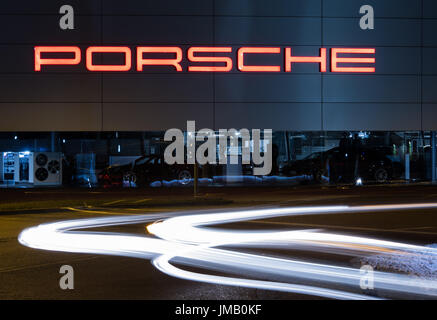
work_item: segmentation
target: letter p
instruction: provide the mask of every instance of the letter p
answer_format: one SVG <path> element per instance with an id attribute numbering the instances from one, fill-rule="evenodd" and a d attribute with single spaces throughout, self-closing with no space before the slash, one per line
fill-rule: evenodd
<path id="1" fill-rule="evenodd" d="M 79 47 L 73 46 L 34 46 L 35 67 L 35 71 L 41 71 L 41 65 L 76 65 L 80 63 L 81 59 L 81 51 Z M 72 58 L 43 58 L 42 55 L 44 53 L 73 53 L 74 57 Z"/>

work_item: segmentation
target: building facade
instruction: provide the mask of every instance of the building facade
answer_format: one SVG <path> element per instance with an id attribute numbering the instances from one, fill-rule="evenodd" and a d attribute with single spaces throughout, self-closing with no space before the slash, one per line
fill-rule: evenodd
<path id="1" fill-rule="evenodd" d="M 110 156 L 123 155 L 133 157 L 154 152 L 154 140 L 169 128 L 185 128 L 187 120 L 196 120 L 196 128 L 266 128 L 274 130 L 279 154 L 277 162 L 289 162 L 337 147 L 342 136 L 357 136 L 370 146 L 380 145 L 391 148 L 403 167 L 412 170 L 409 161 L 420 161 L 420 179 L 435 179 L 434 131 L 437 127 L 437 59 L 437 3 L 432 0 L 270 0 L 234 0 L 136 1 L 132 0 L 46 1 L 8 1 L 0 4 L 0 131 L 2 152 L 51 151 L 65 154 L 94 153 L 103 166 L 108 165 Z M 143 65 L 139 72 L 138 47 L 180 48 L 180 72 L 175 65 Z M 374 54 L 346 54 L 341 57 L 374 58 L 374 63 L 342 64 L 351 67 L 374 67 L 374 72 L 333 72 L 333 48 L 374 49 Z M 229 58 L 233 67 L 218 72 L 189 70 L 190 66 L 229 66 L 226 62 L 210 63 L 189 61 L 189 48 L 226 48 L 226 51 L 211 53 L 196 52 L 197 57 Z M 36 47 L 69 47 L 66 53 L 44 53 L 45 59 L 75 59 L 70 47 L 79 47 L 81 60 L 74 64 L 42 65 L 36 70 Z M 91 47 L 109 47 L 128 48 L 131 66 L 122 71 L 92 71 L 89 66 L 127 65 L 128 53 L 93 53 L 89 64 L 87 50 Z M 319 57 L 326 48 L 326 72 L 321 72 L 321 63 L 291 63 L 291 73 L 286 70 L 287 47 L 293 56 Z M 264 48 L 260 53 L 246 54 L 244 64 L 251 66 L 279 66 L 279 72 L 258 70 L 246 73 L 239 66 L 240 48 Z M 362 4 L 370 5 L 374 10 L 374 28 L 363 30 L 360 26 Z M 60 8 L 67 3 L 74 9 L 74 29 L 62 29 Z M 140 56 L 145 59 L 170 59 L 179 53 L 159 51 Z M 415 174 L 403 172 L 401 178 L 412 178 Z M 266 48 L 274 48 L 267 54 Z"/>

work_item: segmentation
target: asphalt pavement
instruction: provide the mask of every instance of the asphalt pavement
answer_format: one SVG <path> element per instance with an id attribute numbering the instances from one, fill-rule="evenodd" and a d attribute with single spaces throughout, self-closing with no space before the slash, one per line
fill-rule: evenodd
<path id="1" fill-rule="evenodd" d="M 41 224 L 67 220 L 100 217 L 116 217 L 122 215 L 143 215 L 167 212 L 175 216 L 183 212 L 195 213 L 200 210 L 233 210 L 237 208 L 252 209 L 346 205 L 350 206 L 386 204 L 437 203 L 437 187 L 429 186 L 379 186 L 358 188 L 353 187 L 259 188 L 221 188 L 200 190 L 200 196 L 194 199 L 190 189 L 147 190 L 77 191 L 58 189 L 44 189 L 8 190 L 0 192 L 1 203 L 10 203 L 9 209 L 0 213 L 0 299 L 320 299 L 317 295 L 279 292 L 274 290 L 251 289 L 240 286 L 229 286 L 179 279 L 161 272 L 152 265 L 150 260 L 106 255 L 39 250 L 21 245 L 17 240 L 18 236 L 24 229 Z M 409 209 L 348 213 L 316 214 L 306 216 L 286 216 L 244 221 L 216 226 L 230 230 L 271 230 L 275 231 L 296 230 L 321 230 L 325 232 L 412 244 L 421 246 L 437 243 L 437 209 L 433 208 Z M 344 256 L 321 251 L 295 250 L 292 246 L 280 250 L 264 248 L 255 250 L 259 254 L 292 258 L 318 262 L 331 261 L 343 266 L 356 266 L 357 261 L 348 256 Z M 89 230 L 94 231 L 148 236 L 145 223 L 137 224 L 108 226 Z M 71 265 L 74 270 L 74 290 L 62 290 L 58 284 L 62 275 L 59 271 L 62 265 Z M 32 210 L 31 205 L 20 210 L 13 207 L 12 203 L 46 201 L 65 199 L 57 209 L 53 202 L 51 207 Z M 69 207 L 68 202 L 71 198 L 84 204 Z"/>

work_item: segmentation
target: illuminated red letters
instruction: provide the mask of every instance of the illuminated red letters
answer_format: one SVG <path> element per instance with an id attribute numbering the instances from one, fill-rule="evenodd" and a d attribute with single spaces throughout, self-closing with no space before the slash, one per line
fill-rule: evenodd
<path id="1" fill-rule="evenodd" d="M 285 71 L 287 72 L 291 72 L 291 64 L 294 63 L 319 63 L 320 65 L 320 72 L 326 72 L 326 63 L 327 57 L 326 52 L 326 48 L 321 48 L 320 51 L 320 55 L 319 57 L 297 56 L 292 56 L 291 53 L 291 48 L 286 48 L 285 51 Z"/>
<path id="2" fill-rule="evenodd" d="M 79 47 L 73 46 L 36 46 L 34 49 L 35 71 L 41 71 L 41 65 L 76 65 L 80 63 L 81 59 L 81 51 Z M 42 53 L 74 53 L 74 58 L 64 59 L 66 58 L 60 59 L 56 58 L 56 59 L 41 58 Z"/>
<path id="3" fill-rule="evenodd" d="M 90 71 L 108 71 L 125 72 L 132 70 L 132 53 L 130 48 L 125 46 L 91 46 L 86 49 L 86 68 Z M 233 53 L 232 47 L 188 47 L 186 60 L 191 63 L 186 68 L 188 72 L 230 72 L 233 68 L 233 57 L 224 55 Z M 347 73 L 375 73 L 375 66 L 354 66 L 354 64 L 362 64 L 375 65 L 375 48 L 331 48 L 331 72 Z M 140 72 L 144 70 L 145 66 L 170 66 L 179 72 L 183 71 L 183 49 L 176 46 L 163 47 L 139 46 L 136 49 L 136 70 Z M 81 48 L 74 46 L 34 46 L 35 71 L 41 71 L 42 66 L 53 65 L 78 65 L 81 61 Z M 237 50 L 236 58 L 238 70 L 242 72 L 281 72 L 281 65 L 252 65 L 247 62 L 247 56 L 251 54 L 274 55 L 281 54 L 283 50 L 279 47 L 242 47 Z M 320 48 L 319 56 L 292 56 L 292 48 L 288 47 L 284 49 L 283 63 L 285 72 L 291 72 L 293 63 L 318 63 L 320 72 L 327 72 L 327 48 Z M 124 64 L 110 65 L 94 64 L 92 55 L 96 53 L 121 53 L 124 57 Z M 59 54 L 68 54 L 74 57 L 60 58 Z M 369 57 L 362 57 L 362 55 L 372 55 Z M 57 58 L 52 54 L 58 54 Z M 222 55 L 216 56 L 217 52 Z M 361 55 L 354 57 L 350 55 Z"/>
<path id="4" fill-rule="evenodd" d="M 204 62 L 221 63 L 219 62 L 225 63 L 225 66 L 189 66 L 188 71 L 194 72 L 198 71 L 199 72 L 228 72 L 232 69 L 233 65 L 231 57 L 216 57 L 196 56 L 193 54 L 198 53 L 204 53 L 202 52 L 215 53 L 217 52 L 222 53 L 232 53 L 232 47 L 190 47 L 187 52 L 188 60 L 192 62 Z"/>
<path id="5" fill-rule="evenodd" d="M 131 51 L 129 47 L 113 47 L 91 46 L 86 51 L 86 66 L 89 71 L 127 71 L 131 69 Z M 123 53 L 125 57 L 125 65 L 93 65 L 93 53 Z"/>
<path id="6" fill-rule="evenodd" d="M 178 47 L 137 47 L 137 71 L 143 71 L 143 65 L 169 65 L 175 67 L 177 71 L 182 71 L 182 67 L 181 67 L 180 63 L 182 59 L 182 49 Z M 145 59 L 143 56 L 144 53 L 168 53 L 175 54 L 177 57 L 170 59 Z"/>
<path id="7" fill-rule="evenodd" d="M 371 73 L 375 72 L 375 67 L 338 67 L 338 63 L 362 63 L 375 64 L 375 58 L 364 58 L 360 57 L 354 58 L 347 58 L 343 57 L 343 58 L 338 57 L 338 53 L 355 54 L 375 54 L 375 48 L 332 48 L 331 55 L 331 72 L 346 72 Z"/>
<path id="8" fill-rule="evenodd" d="M 243 47 L 238 50 L 238 70 L 245 72 L 278 72 L 281 70 L 280 66 L 249 66 L 245 65 L 244 61 L 244 57 L 246 53 L 279 54 L 282 50 L 278 47 Z"/>

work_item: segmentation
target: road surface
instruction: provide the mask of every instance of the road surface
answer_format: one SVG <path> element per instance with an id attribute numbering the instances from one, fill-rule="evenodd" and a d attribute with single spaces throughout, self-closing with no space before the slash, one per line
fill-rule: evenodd
<path id="1" fill-rule="evenodd" d="M 350 299 L 399 298 L 435 298 L 435 288 L 432 274 L 407 275 L 403 272 L 381 269 L 375 271 L 375 290 L 360 289 L 360 263 L 367 257 L 393 255 L 414 266 L 418 259 L 434 259 L 434 249 L 424 246 L 436 243 L 437 225 L 437 204 L 427 195 L 400 197 L 397 190 L 388 190 L 384 202 L 374 195 L 365 198 L 328 194 L 322 198 L 311 191 L 305 196 L 310 200 L 304 203 L 286 195 L 278 195 L 279 202 L 240 208 L 210 208 L 206 211 L 195 208 L 72 208 L 49 213 L 15 213 L 0 216 L 0 299 L 30 299 L 291 299 L 338 298 Z M 75 290 L 59 289 L 59 268 L 65 264 L 73 266 L 75 273 Z M 31 228 L 46 222 L 45 228 Z M 17 240 L 21 232 L 20 244 Z"/>

